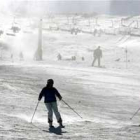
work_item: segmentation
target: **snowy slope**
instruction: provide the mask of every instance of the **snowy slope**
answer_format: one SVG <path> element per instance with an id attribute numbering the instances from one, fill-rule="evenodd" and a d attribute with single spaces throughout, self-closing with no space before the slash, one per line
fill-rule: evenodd
<path id="1" fill-rule="evenodd" d="M 139 131 L 140 127 L 138 127 L 140 121 L 139 114 L 132 120 L 129 120 L 139 107 L 140 96 L 139 92 L 140 88 L 140 67 L 139 63 L 140 59 L 139 37 L 118 34 L 116 35 L 112 35 L 102 34 L 100 37 L 89 34 L 80 33 L 77 35 L 73 35 L 68 32 L 43 30 L 43 61 L 34 62 L 33 60 L 34 54 L 36 50 L 38 41 L 38 28 L 30 28 L 30 32 L 26 33 L 22 30 L 14 37 L 4 35 L 0 38 L 2 43 L 8 44 L 8 49 L 1 50 L 0 71 L 0 92 L 1 96 L 0 101 L 0 139 L 5 140 L 43 140 L 47 139 L 52 140 L 56 139 L 89 140 L 139 140 L 140 136 Z M 46 80 L 49 78 L 53 78 L 56 86 L 62 95 L 64 100 L 81 115 L 83 119 L 80 118 L 62 102 L 58 101 L 59 109 L 62 115 L 66 128 L 60 129 L 54 117 L 55 130 L 49 130 L 47 122 L 47 112 L 43 102 L 43 100 L 40 102 L 32 124 L 30 122 L 32 116 L 37 103 L 38 95 L 42 88 L 46 85 Z M 93 60 L 93 50 L 100 45 L 103 52 L 102 62 L 103 68 L 91 67 L 91 64 Z M 111 17 L 102 15 L 99 20 L 100 24 L 105 22 L 107 17 L 106 25 L 108 29 L 111 19 L 117 20 L 122 17 Z M 19 54 L 22 50 L 25 60 L 26 61 L 19 61 Z M 60 52 L 62 56 L 62 60 L 58 62 L 57 57 Z M 127 56 L 128 58 L 127 68 L 126 65 L 126 48 L 128 52 Z M 72 56 L 76 56 L 76 61 L 69 60 Z M 86 59 L 83 62 L 81 58 L 82 56 Z M 11 59 L 11 54 L 13 54 L 13 59 Z M 104 24 L 102 28 L 106 27 Z"/>
<path id="2" fill-rule="evenodd" d="M 0 137 L 4 140 L 9 139 L 16 139 L 14 140 L 23 139 L 41 140 L 48 139 L 86 139 L 116 139 L 114 140 L 122 139 L 126 139 L 131 140 L 132 138 L 139 139 L 140 137 L 139 133 L 139 128 L 134 124 L 138 125 L 139 119 L 137 115 L 134 120 L 130 122 L 130 118 L 137 109 L 139 105 L 140 96 L 138 91 L 139 91 L 140 84 L 139 80 L 140 78 L 138 74 L 132 73 L 127 71 L 125 72 L 94 68 L 95 69 L 79 68 L 73 68 L 64 66 L 46 65 L 32 65 L 28 66 L 18 65 L 13 66 L 5 65 L 0 65 L 1 73 L 0 80 L 1 84 L 0 89 L 1 93 L 1 97 L 0 101 L 1 105 L 0 117 L 1 121 L 0 127 L 1 133 Z M 58 128 L 54 132 L 50 133 L 48 129 L 47 118 L 47 112 L 44 105 L 43 101 L 40 102 L 38 109 L 36 113 L 33 122 L 33 126 L 30 122 L 33 112 L 37 102 L 38 95 L 41 89 L 45 85 L 48 78 L 53 78 L 55 81 L 55 85 L 61 93 L 64 100 L 72 106 L 83 118 L 83 119 L 80 118 L 66 106 L 63 102 L 59 102 L 59 108 L 63 118 L 66 128 L 62 129 Z M 57 127 L 57 124 L 55 120 L 54 125 Z"/>

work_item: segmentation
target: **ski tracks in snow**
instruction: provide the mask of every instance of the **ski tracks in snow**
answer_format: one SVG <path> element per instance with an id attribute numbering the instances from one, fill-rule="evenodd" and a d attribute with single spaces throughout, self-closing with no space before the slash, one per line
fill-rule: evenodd
<path id="1" fill-rule="evenodd" d="M 47 139 L 51 140 L 56 139 L 89 140 L 106 140 L 104 139 L 116 140 L 123 139 L 132 140 L 133 136 L 137 140 L 139 140 L 140 136 L 138 132 L 138 127 L 134 127 L 132 122 L 129 121 L 129 118 L 132 114 L 138 104 L 131 104 L 136 101 L 132 98 L 133 88 L 139 87 L 139 79 L 136 75 L 134 79 L 133 75 L 128 72 L 115 72 L 110 70 L 94 68 L 94 69 L 75 68 L 52 66 L 49 67 L 45 66 L 41 67 L 37 66 L 31 69 L 27 67 L 24 71 L 17 68 L 17 75 L 11 71 L 9 75 L 19 78 L 18 75 L 25 72 L 26 73 L 27 78 L 29 74 L 29 79 L 27 80 L 21 76 L 20 77 L 21 83 L 25 83 L 24 86 L 15 83 L 13 87 L 11 83 L 8 83 L 8 79 L 4 77 L 5 81 L 0 88 L 4 87 L 6 90 L 2 90 L 1 97 L 1 109 L 0 113 L 1 115 L 0 120 L 4 123 L 0 123 L 0 129 L 1 133 L 0 138 L 4 140 L 21 140 L 42 140 Z M 29 89 L 33 89 L 33 86 L 41 83 L 40 78 L 43 82 L 47 80 L 46 79 L 45 75 L 53 76 L 56 80 L 56 86 L 63 85 L 60 89 L 65 90 L 64 99 L 84 118 L 83 120 L 79 118 L 70 110 L 64 104 L 60 105 L 60 111 L 62 114 L 66 128 L 61 130 L 61 135 L 58 135 L 52 132 L 47 133 L 48 129 L 47 118 L 47 113 L 41 104 L 33 121 L 33 126 L 29 123 L 32 115 L 35 102 L 37 99 L 38 94 L 33 93 L 28 96 L 29 94 L 23 92 L 27 90 L 27 84 Z M 139 96 L 136 92 L 133 96 L 139 98 Z M 34 84 L 31 84 L 32 76 L 34 80 Z M 38 76 L 38 69 L 42 72 Z M 55 121 L 54 125 L 57 126 L 58 125 Z M 17 88 L 22 88 L 22 92 L 21 91 Z M 40 91 L 40 85 L 37 89 Z M 12 68 L 12 69 L 16 70 L 16 67 Z M 18 93 L 15 92 L 14 89 L 18 91 Z M 20 80 L 15 80 L 16 83 Z M 105 92 L 110 90 L 110 93 Z M 3 78 L 1 75 L 1 82 Z M 8 96 L 11 94 L 12 98 Z M 7 102 L 3 101 L 5 98 Z M 42 131 L 40 130 L 46 130 L 46 132 Z M 31 76 L 31 71 L 33 72 Z M 117 93 L 121 91 L 121 93 Z"/>

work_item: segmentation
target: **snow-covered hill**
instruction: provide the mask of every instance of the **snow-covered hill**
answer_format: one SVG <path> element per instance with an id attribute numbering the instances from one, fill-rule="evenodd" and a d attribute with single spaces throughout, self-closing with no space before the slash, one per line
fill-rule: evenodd
<path id="1" fill-rule="evenodd" d="M 47 139 L 52 140 L 56 139 L 89 140 L 139 140 L 140 136 L 139 131 L 140 127 L 138 126 L 140 121 L 138 113 L 133 120 L 129 120 L 139 107 L 140 96 L 139 92 L 140 88 L 140 67 L 139 63 L 140 59 L 139 50 L 140 52 L 139 44 L 140 40 L 138 36 L 117 33 L 119 34 L 105 33 L 104 31 L 99 37 L 98 33 L 95 37 L 92 33 L 87 33 L 81 32 L 76 35 L 64 30 L 50 30 L 44 27 L 43 30 L 42 46 L 43 52 L 43 61 L 34 61 L 33 59 L 38 43 L 38 30 L 35 24 L 37 20 L 32 20 L 31 25 L 27 26 L 28 23 L 22 25 L 21 31 L 14 36 L 6 36 L 7 29 L 0 39 L 0 50 L 1 54 L 0 65 L 0 92 L 1 96 L 0 101 L 0 139 L 5 140 L 43 140 Z M 61 129 L 55 121 L 54 124 L 56 128 L 52 130 L 49 130 L 47 122 L 47 112 L 43 101 L 40 102 L 32 124 L 30 122 L 36 105 L 38 100 L 38 95 L 43 87 L 46 85 L 46 80 L 53 77 L 55 85 L 62 95 L 64 100 L 81 115 L 83 119 L 80 118 L 62 102 L 58 102 L 60 111 L 66 127 L 67 128 Z M 114 31 L 114 28 L 109 27 L 112 19 L 117 21 L 115 25 L 117 29 L 121 17 L 102 16 L 104 15 L 98 17 L 98 23 L 101 29 L 107 27 L 107 31 Z M 103 68 L 91 67 L 91 64 L 93 60 L 93 50 L 98 47 L 99 45 L 103 51 L 103 57 L 101 61 Z M 20 61 L 19 55 L 21 51 L 24 56 L 24 61 Z M 60 52 L 62 56 L 62 60 L 58 61 L 57 56 Z M 76 60 L 71 60 L 72 56 L 76 56 Z M 127 64 L 126 62 L 126 48 L 127 50 Z M 87 22 L 86 19 L 82 24 Z M 66 22 L 63 19 L 63 24 Z M 95 24 L 94 20 L 91 21 Z"/>
<path id="2" fill-rule="evenodd" d="M 116 140 L 121 139 L 126 139 L 130 140 L 134 139 L 138 140 L 140 138 L 139 131 L 139 119 L 138 114 L 131 122 L 130 118 L 137 109 L 138 110 L 140 97 L 139 92 L 140 83 L 139 80 L 140 79 L 139 74 L 133 73 L 126 71 L 124 72 L 120 70 L 116 71 L 94 68 L 74 68 L 66 66 L 58 65 L 28 65 L 24 66 L 22 64 L 18 65 L 1 65 L 0 68 L 1 72 L 0 79 L 1 84 L 0 88 L 1 94 L 0 102 L 1 106 L 0 117 L 1 122 L 0 125 L 0 132 L 1 130 L 0 138 L 4 140 L 9 140 L 30 139 L 34 140 L 55 139 L 72 139 L 77 140 L 82 139 L 86 140 L 97 139 L 105 140 L 103 139 L 112 139 Z M 49 130 L 47 122 L 47 112 L 43 100 L 40 102 L 32 124 L 30 123 L 37 101 L 38 95 L 40 91 L 45 86 L 47 78 L 53 78 L 56 86 L 62 95 L 64 100 L 80 114 L 84 118 L 82 119 L 80 118 L 62 102 L 58 102 L 60 111 L 66 127 L 67 128 L 61 129 L 57 124 L 55 120 L 54 123 L 56 129 L 52 130 Z"/>

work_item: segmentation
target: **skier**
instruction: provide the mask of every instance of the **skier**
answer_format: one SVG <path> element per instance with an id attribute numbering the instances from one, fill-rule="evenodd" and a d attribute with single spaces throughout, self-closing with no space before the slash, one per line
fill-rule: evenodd
<path id="1" fill-rule="evenodd" d="M 55 87 L 53 87 L 54 82 L 53 79 L 48 79 L 46 87 L 43 88 L 39 95 L 38 100 L 40 101 L 44 95 L 44 102 L 48 111 L 48 119 L 49 127 L 54 127 L 53 124 L 53 111 L 56 117 L 57 121 L 58 122 L 60 127 L 64 127 L 62 123 L 62 119 L 60 114 L 58 110 L 56 96 L 60 99 L 58 100 L 62 100 L 62 97 Z"/>
<path id="2" fill-rule="evenodd" d="M 62 60 L 62 57 L 60 53 L 57 55 L 58 60 Z"/>
<path id="3" fill-rule="evenodd" d="M 11 54 L 11 59 L 13 63 L 13 54 Z"/>
<path id="4" fill-rule="evenodd" d="M 21 51 L 19 55 L 20 61 L 22 61 L 24 59 L 23 54 Z"/>
<path id="5" fill-rule="evenodd" d="M 94 29 L 93 35 L 96 36 L 97 32 L 97 29 Z"/>
<path id="6" fill-rule="evenodd" d="M 98 46 L 98 48 L 94 50 L 94 54 L 92 55 L 94 55 L 94 59 L 92 63 L 92 65 L 93 67 L 95 62 L 98 58 L 98 67 L 102 67 L 100 65 L 100 60 L 102 57 L 102 49 L 101 51 L 100 46 Z"/>

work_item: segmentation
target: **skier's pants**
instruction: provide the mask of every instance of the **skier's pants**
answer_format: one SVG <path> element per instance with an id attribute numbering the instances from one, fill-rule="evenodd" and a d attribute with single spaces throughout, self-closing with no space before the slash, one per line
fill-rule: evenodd
<path id="1" fill-rule="evenodd" d="M 92 63 L 92 65 L 93 67 L 95 62 L 98 58 L 98 67 L 100 67 L 100 57 L 96 58 L 98 57 L 95 57 Z"/>
<path id="2" fill-rule="evenodd" d="M 58 123 L 62 123 L 61 115 L 60 114 L 58 110 L 57 103 L 58 102 L 51 102 L 49 103 L 45 103 L 46 106 L 48 111 L 48 123 L 54 122 L 53 121 L 53 111 L 55 115 Z"/>

